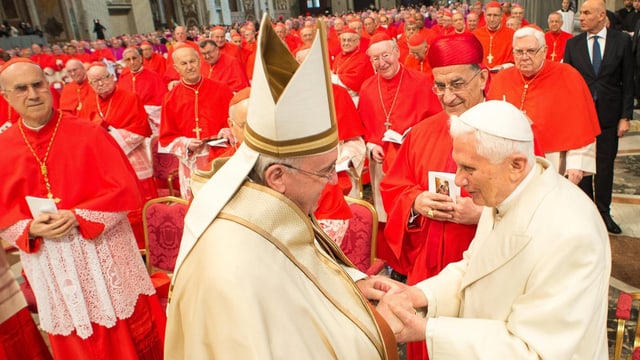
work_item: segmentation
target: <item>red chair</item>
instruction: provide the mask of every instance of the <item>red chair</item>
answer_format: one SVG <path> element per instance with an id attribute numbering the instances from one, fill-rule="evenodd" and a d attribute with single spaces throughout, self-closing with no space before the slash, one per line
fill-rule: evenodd
<path id="1" fill-rule="evenodd" d="M 159 142 L 157 136 L 152 138 L 150 145 L 151 149 L 154 181 L 155 181 L 159 196 L 175 196 L 176 194 L 180 194 L 180 187 L 178 174 L 179 160 L 175 155 L 167 153 L 162 153 L 158 152 Z"/>
<path id="2" fill-rule="evenodd" d="M 349 220 L 349 226 L 341 244 L 341 248 L 345 254 L 356 266 L 361 271 L 369 275 L 379 274 L 385 265 L 384 261 L 376 257 L 376 250 L 378 217 L 375 208 L 369 203 L 363 200 L 344 196 L 351 209 L 354 216 Z"/>
<path id="3" fill-rule="evenodd" d="M 623 359 L 622 355 L 625 342 L 625 333 L 630 334 L 625 327 L 628 321 L 631 322 L 635 322 L 635 338 L 631 339 L 629 335 L 628 342 L 631 354 L 625 359 L 630 360 L 640 360 L 640 318 L 637 316 L 640 311 L 640 292 L 634 293 L 629 293 L 621 292 L 619 295 L 616 309 L 617 329 L 614 347 L 614 360 L 619 360 Z M 636 303 L 636 308 L 634 311 L 635 319 L 631 319 L 634 300 Z"/>
<path id="4" fill-rule="evenodd" d="M 173 272 L 180 245 L 184 227 L 184 219 L 188 206 L 188 202 L 180 198 L 168 196 L 154 199 L 147 201 L 142 210 L 145 244 L 146 265 L 161 303 L 165 307 L 167 302 L 170 280 L 169 274 Z"/>
<path id="5" fill-rule="evenodd" d="M 30 312 L 36 314 L 38 313 L 36 300 L 35 299 L 35 295 L 29 283 L 24 270 L 21 270 L 21 274 L 23 281 L 19 283 L 19 287 L 27 303 L 27 306 Z M 0 254 L 0 256 L 4 256 L 8 254 L 18 253 L 18 248 L 10 245 L 3 240 L 1 238 L 0 241 L 2 244 L 5 254 Z"/>

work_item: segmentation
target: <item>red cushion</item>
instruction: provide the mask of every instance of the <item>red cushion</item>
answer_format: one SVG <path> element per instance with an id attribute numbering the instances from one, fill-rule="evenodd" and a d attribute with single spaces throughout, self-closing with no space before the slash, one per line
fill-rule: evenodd
<path id="1" fill-rule="evenodd" d="M 627 320 L 629 320 L 630 316 L 632 301 L 632 297 L 629 293 L 620 292 L 618 300 L 616 310 L 616 318 Z"/>
<path id="2" fill-rule="evenodd" d="M 179 160 L 175 155 L 166 153 L 158 153 L 158 143 L 157 138 L 154 138 L 151 143 L 153 166 L 154 175 L 153 175 L 159 194 L 162 189 L 169 189 L 168 179 L 170 175 L 174 174 L 172 181 L 173 188 L 179 191 L 179 177 L 176 176 L 179 165 Z"/>
<path id="3" fill-rule="evenodd" d="M 350 204 L 353 216 L 349 221 L 349 226 L 341 245 L 341 248 L 345 254 L 361 272 L 366 272 L 370 266 L 372 226 L 372 216 L 370 211 L 363 206 L 356 204 Z"/>
<path id="4" fill-rule="evenodd" d="M 178 253 L 184 225 L 184 219 L 187 209 L 187 205 L 178 204 L 154 203 L 148 207 L 146 213 L 149 248 L 151 262 L 154 267 L 168 271 L 173 271 Z"/>

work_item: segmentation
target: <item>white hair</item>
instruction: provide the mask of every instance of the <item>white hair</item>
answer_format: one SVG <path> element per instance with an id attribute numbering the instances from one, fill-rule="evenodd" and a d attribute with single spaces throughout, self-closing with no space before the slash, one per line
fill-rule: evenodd
<path id="1" fill-rule="evenodd" d="M 518 29 L 514 34 L 512 46 L 515 46 L 516 39 L 522 38 L 527 36 L 531 36 L 535 37 L 538 42 L 538 46 L 545 46 L 546 44 L 545 36 L 543 32 L 533 27 L 527 27 L 529 26 Z"/>
<path id="2" fill-rule="evenodd" d="M 533 164 L 535 160 L 534 148 L 533 141 L 521 141 L 513 140 L 489 134 L 485 132 L 468 125 L 462 121 L 458 116 L 452 115 L 450 121 L 450 135 L 454 138 L 467 134 L 474 134 L 476 142 L 476 152 L 481 156 L 485 158 L 494 164 L 500 163 L 513 154 L 519 154 L 527 157 L 527 163 Z"/>

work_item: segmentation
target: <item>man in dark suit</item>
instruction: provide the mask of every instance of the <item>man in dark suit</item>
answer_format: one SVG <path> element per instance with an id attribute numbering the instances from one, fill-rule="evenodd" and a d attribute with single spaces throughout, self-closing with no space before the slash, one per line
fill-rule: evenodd
<path id="1" fill-rule="evenodd" d="M 618 234 L 622 231 L 610 216 L 610 208 L 612 193 L 614 163 L 618 148 L 618 138 L 629 130 L 633 111 L 633 80 L 634 66 L 631 51 L 631 40 L 628 35 L 605 27 L 606 11 L 604 0 L 586 0 L 580 9 L 580 25 L 583 33 L 567 41 L 564 58 L 564 62 L 573 66 L 581 73 L 589 87 L 595 102 L 602 133 L 596 138 L 596 175 L 583 178 L 579 185 L 595 202 L 610 233 Z"/>

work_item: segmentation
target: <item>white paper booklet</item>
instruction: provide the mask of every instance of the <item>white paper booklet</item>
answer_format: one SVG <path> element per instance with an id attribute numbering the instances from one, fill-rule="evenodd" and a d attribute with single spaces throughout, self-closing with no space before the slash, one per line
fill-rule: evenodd
<path id="1" fill-rule="evenodd" d="M 228 147 L 228 139 L 224 138 L 213 138 L 209 139 L 206 139 L 205 142 L 210 146 L 224 147 Z"/>
<path id="2" fill-rule="evenodd" d="M 33 217 L 34 218 L 38 217 L 41 213 L 57 213 L 57 207 L 53 199 L 27 196 L 25 198 L 27 202 L 28 206 Z"/>
<path id="3" fill-rule="evenodd" d="M 406 136 L 407 136 L 411 129 L 411 127 L 407 129 L 406 129 L 404 133 L 403 134 L 399 134 L 399 133 L 391 129 L 386 130 L 386 131 L 383 136 L 382 141 L 392 142 L 398 144 L 402 144 Z"/>
<path id="4" fill-rule="evenodd" d="M 429 189 L 430 192 L 438 193 L 450 196 L 455 204 L 458 195 L 460 197 L 460 188 L 455 185 L 455 173 L 437 172 L 429 171 L 428 175 Z"/>
<path id="5" fill-rule="evenodd" d="M 336 172 L 345 171 L 347 171 L 351 162 L 351 160 L 347 158 L 347 159 L 341 162 L 336 163 Z"/>

